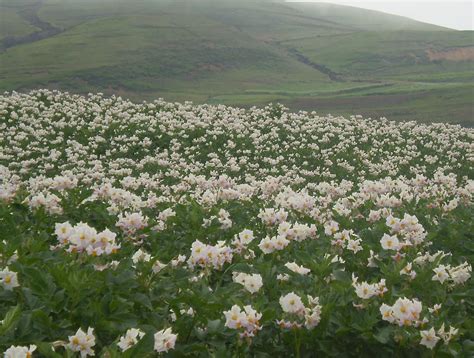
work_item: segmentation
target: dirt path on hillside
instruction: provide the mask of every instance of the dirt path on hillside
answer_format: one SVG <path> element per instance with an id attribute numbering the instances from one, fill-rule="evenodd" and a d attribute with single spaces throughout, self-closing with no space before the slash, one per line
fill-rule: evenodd
<path id="1" fill-rule="evenodd" d="M 50 37 L 54 36 L 62 32 L 63 30 L 54 26 L 50 23 L 46 22 L 39 18 L 38 13 L 43 4 L 43 0 L 38 0 L 34 5 L 25 7 L 18 12 L 19 15 L 30 24 L 35 27 L 41 30 L 22 36 L 9 36 L 3 39 L 0 45 L 0 52 L 3 52 L 10 48 L 23 44 L 35 42 Z"/>
<path id="2" fill-rule="evenodd" d="M 315 69 L 320 72 L 328 76 L 330 80 L 338 82 L 344 82 L 344 81 L 340 76 L 339 74 L 331 70 L 327 67 L 323 65 L 316 63 L 312 61 L 308 58 L 295 49 L 293 48 L 288 48 L 288 52 L 293 56 L 300 62 Z"/>

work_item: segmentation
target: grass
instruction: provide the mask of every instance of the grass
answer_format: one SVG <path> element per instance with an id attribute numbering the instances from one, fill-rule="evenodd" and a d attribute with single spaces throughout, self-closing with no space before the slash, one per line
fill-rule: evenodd
<path id="1" fill-rule="evenodd" d="M 7 7 L 1 6 L 4 4 L 0 2 L 0 41 L 7 37 L 16 36 L 21 36 L 26 35 L 37 30 L 36 26 L 33 26 L 23 19 L 21 17 L 16 10 Z"/>
<path id="2" fill-rule="evenodd" d="M 390 107 L 395 94 L 414 95 L 403 102 L 410 116 L 395 115 L 396 119 L 447 119 L 453 107 L 461 115 L 460 121 L 472 126 L 473 61 L 430 61 L 427 51 L 445 51 L 474 47 L 472 32 L 453 31 L 395 16 L 343 6 L 259 1 L 196 1 L 142 0 L 133 2 L 105 0 L 100 1 L 45 0 L 38 11 L 38 17 L 63 31 L 59 34 L 39 41 L 13 46 L 0 54 L 0 90 L 24 90 L 40 87 L 57 88 L 75 92 L 101 91 L 108 94 L 117 93 L 137 100 L 161 97 L 171 101 L 191 99 L 196 102 L 222 103 L 247 106 L 264 104 L 270 101 L 281 101 L 299 109 L 322 100 L 344 108 L 322 106 L 335 113 L 345 109 L 345 103 L 350 102 L 349 108 L 361 108 L 360 101 L 371 103 L 365 98 L 372 96 L 382 115 L 394 115 Z M 0 36 L 10 32 L 18 37 L 35 31 L 22 16 L 22 10 L 34 0 L 2 0 L 0 7 L 9 11 L 8 22 L 2 24 Z M 439 113 L 433 117 L 429 104 L 439 93 L 446 102 L 434 106 Z M 338 78 L 327 77 L 329 72 L 337 74 Z M 429 98 L 422 103 L 414 98 Z M 449 93 L 456 93 L 459 97 L 453 98 Z"/>

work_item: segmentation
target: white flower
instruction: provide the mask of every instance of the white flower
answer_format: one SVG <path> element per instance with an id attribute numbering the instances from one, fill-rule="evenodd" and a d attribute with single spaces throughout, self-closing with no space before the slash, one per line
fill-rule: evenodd
<path id="1" fill-rule="evenodd" d="M 420 342 L 420 344 L 425 346 L 430 349 L 433 349 L 436 345 L 440 338 L 436 336 L 436 333 L 433 327 L 429 330 L 420 331 L 420 334 L 422 338 Z"/>
<path id="2" fill-rule="evenodd" d="M 238 283 L 244 286 L 246 290 L 247 290 L 252 293 L 254 293 L 258 292 L 263 285 L 262 279 L 261 275 L 257 274 L 235 273 L 234 271 L 234 276 L 233 278 L 234 282 Z"/>
<path id="3" fill-rule="evenodd" d="M 402 326 L 404 325 L 409 326 L 415 324 L 419 321 L 422 308 L 422 303 L 415 299 L 411 300 L 405 297 L 403 298 L 399 298 L 391 308 L 392 310 L 392 314 L 394 318 L 394 322 Z"/>
<path id="4" fill-rule="evenodd" d="M 138 230 L 142 229 L 146 227 L 148 223 L 148 218 L 144 216 L 140 212 L 130 213 L 123 216 L 122 214 L 118 217 L 119 219 L 115 225 L 120 228 L 127 234 L 134 234 Z"/>
<path id="5" fill-rule="evenodd" d="M 310 269 L 308 269 L 302 266 L 297 265 L 295 262 L 289 262 L 285 264 L 285 268 L 286 267 L 290 270 L 301 275 L 306 275 L 310 273 Z"/>
<path id="6" fill-rule="evenodd" d="M 233 255 L 233 251 L 229 246 L 225 246 L 225 241 L 220 241 L 214 246 L 205 244 L 198 240 L 193 242 L 191 249 L 191 254 L 188 260 L 188 264 L 190 267 L 194 267 L 197 265 L 201 267 L 212 267 L 216 269 L 221 269 L 226 262 L 229 263 L 232 261 Z"/>
<path id="7" fill-rule="evenodd" d="M 67 243 L 69 238 L 73 231 L 73 229 L 72 225 L 68 222 L 63 222 L 65 223 L 56 223 L 55 226 L 55 233 L 57 237 L 61 244 L 63 244 Z"/>
<path id="8" fill-rule="evenodd" d="M 238 305 L 233 305 L 229 311 L 224 311 L 224 315 L 226 319 L 225 326 L 232 329 L 245 329 L 243 335 L 248 337 L 254 335 L 256 331 L 261 329 L 259 321 L 262 315 L 256 311 L 249 305 L 245 306 L 243 312 Z"/>
<path id="9" fill-rule="evenodd" d="M 363 282 L 360 284 L 356 284 L 354 285 L 355 289 L 355 291 L 358 297 L 364 299 L 368 299 L 372 297 L 377 294 L 377 291 L 375 285 L 368 284 L 367 282 Z"/>
<path id="10" fill-rule="evenodd" d="M 447 344 L 451 341 L 454 336 L 458 334 L 459 330 L 451 326 L 450 325 L 449 331 L 445 331 L 445 329 L 444 322 L 437 333 L 443 340 L 445 344 Z"/>
<path id="11" fill-rule="evenodd" d="M 271 239 L 267 237 L 263 239 L 262 239 L 259 244 L 258 246 L 263 253 L 266 254 L 272 253 L 275 250 L 274 245 Z"/>
<path id="12" fill-rule="evenodd" d="M 347 245 L 346 248 L 351 251 L 355 253 L 359 252 L 359 251 L 363 250 L 362 246 L 361 245 L 361 239 L 355 239 L 357 240 L 350 239 L 347 241 Z"/>
<path id="13" fill-rule="evenodd" d="M 305 308 L 303 303 L 300 297 L 293 292 L 291 292 L 284 296 L 281 296 L 279 300 L 280 305 L 285 313 L 290 313 L 300 314 L 305 311 L 304 310 Z"/>
<path id="14" fill-rule="evenodd" d="M 162 263 L 158 260 L 156 260 L 152 267 L 152 269 L 155 274 L 160 272 L 161 270 L 167 266 L 167 265 Z"/>
<path id="15" fill-rule="evenodd" d="M 16 272 L 10 271 L 8 267 L 7 266 L 4 270 L 0 271 L 0 282 L 4 289 L 7 290 L 11 290 L 16 287 L 19 287 L 18 279 L 17 274 Z"/>
<path id="16" fill-rule="evenodd" d="M 69 342 L 66 347 L 75 352 L 79 352 L 82 358 L 89 356 L 94 356 L 95 354 L 92 348 L 95 344 L 95 338 L 93 334 L 93 328 L 89 327 L 86 334 L 80 327 L 74 336 L 69 336 Z"/>
<path id="17" fill-rule="evenodd" d="M 441 309 L 442 305 L 443 304 L 436 304 L 432 307 L 434 308 L 428 308 L 428 311 L 431 313 L 436 313 Z"/>
<path id="18" fill-rule="evenodd" d="M 381 245 L 384 250 L 397 250 L 400 248 L 400 244 L 398 239 L 394 234 L 393 236 L 386 234 L 385 233 L 380 241 Z"/>
<path id="19" fill-rule="evenodd" d="M 380 259 L 379 258 L 379 256 L 375 254 L 374 254 L 373 250 L 370 250 L 370 255 L 368 259 L 367 267 L 372 267 L 370 268 L 378 267 L 376 260 Z"/>
<path id="20" fill-rule="evenodd" d="M 155 333 L 154 338 L 154 350 L 158 352 L 168 352 L 168 350 L 173 349 L 174 349 L 177 336 L 176 334 L 173 334 L 171 328 L 167 328 L 169 329 L 159 331 Z"/>
<path id="21" fill-rule="evenodd" d="M 467 281 L 471 276 L 472 267 L 466 262 L 460 265 L 449 269 L 449 273 L 453 282 L 456 284 L 461 284 Z"/>
<path id="22" fill-rule="evenodd" d="M 289 242 L 285 237 L 279 235 L 271 239 L 273 243 L 274 248 L 277 250 L 282 250 L 286 247 L 288 246 Z"/>
<path id="23" fill-rule="evenodd" d="M 151 255 L 147 253 L 141 249 L 140 249 L 136 251 L 132 257 L 132 260 L 134 264 L 136 264 L 140 262 L 149 262 L 151 259 Z"/>
<path id="24" fill-rule="evenodd" d="M 55 232 L 59 242 L 58 246 L 66 248 L 67 252 L 81 253 L 84 252 L 91 256 L 109 255 L 117 252 L 117 250 L 121 247 L 115 243 L 116 234 L 107 229 L 99 233 L 95 229 L 84 223 L 80 223 L 73 227 L 67 222 L 63 223 L 59 223 L 55 225 Z"/>
<path id="25" fill-rule="evenodd" d="M 239 233 L 239 235 L 240 241 L 245 245 L 249 244 L 254 238 L 254 236 L 253 231 L 246 229 Z"/>
<path id="26" fill-rule="evenodd" d="M 232 329 L 236 329 L 241 328 L 242 324 L 241 322 L 245 319 L 245 315 L 241 311 L 240 307 L 236 305 L 233 305 L 229 311 L 225 311 L 224 314 L 226 321 L 225 326 Z"/>
<path id="27" fill-rule="evenodd" d="M 322 307 L 319 303 L 319 297 L 317 297 L 313 298 L 313 297 L 309 295 L 307 296 L 308 300 L 309 307 L 305 309 L 305 327 L 308 329 L 312 329 L 318 325 L 321 319 L 321 311 Z"/>
<path id="28" fill-rule="evenodd" d="M 379 309 L 381 314 L 382 314 L 382 319 L 387 321 L 391 323 L 393 323 L 395 319 L 393 316 L 393 311 L 392 307 L 384 303 L 381 306 Z"/>
<path id="29" fill-rule="evenodd" d="M 444 283 L 449 277 L 449 275 L 446 270 L 447 268 L 446 266 L 442 265 L 441 265 L 434 269 L 433 270 L 435 273 L 432 278 L 433 281 L 439 281 L 440 283 Z"/>
<path id="30" fill-rule="evenodd" d="M 338 223 L 334 221 L 330 221 L 325 224 L 325 234 L 329 236 L 336 234 L 339 229 L 339 225 Z"/>
<path id="31" fill-rule="evenodd" d="M 117 344 L 122 351 L 125 351 L 133 346 L 141 339 L 142 339 L 145 334 L 145 333 L 138 329 L 133 328 L 128 330 L 127 331 L 125 335 L 125 336 L 120 337 L 120 340 L 118 344 Z"/>
<path id="32" fill-rule="evenodd" d="M 31 358 L 33 353 L 36 349 L 36 345 L 30 345 L 29 347 L 21 346 L 12 346 L 5 351 L 4 354 L 4 358 Z"/>

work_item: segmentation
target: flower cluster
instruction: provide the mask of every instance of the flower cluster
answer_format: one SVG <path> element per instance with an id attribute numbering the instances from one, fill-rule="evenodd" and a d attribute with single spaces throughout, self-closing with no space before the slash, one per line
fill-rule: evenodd
<path id="1" fill-rule="evenodd" d="M 386 218 L 386 225 L 390 228 L 392 233 L 397 234 L 404 238 L 406 241 L 406 245 L 418 245 L 422 243 L 426 236 L 426 233 L 423 227 L 419 222 L 416 216 L 407 214 L 406 213 L 402 219 L 397 218 L 391 215 Z"/>
<path id="2" fill-rule="evenodd" d="M 85 333 L 80 327 L 75 334 L 69 337 L 69 343 L 65 346 L 69 349 L 74 352 L 79 352 L 82 358 L 89 356 L 94 356 L 95 354 L 93 348 L 96 344 L 95 337 L 93 333 L 94 329 L 89 327 Z"/>
<path id="3" fill-rule="evenodd" d="M 279 235 L 271 238 L 267 237 L 261 240 L 258 246 L 263 253 L 265 254 L 269 254 L 274 252 L 275 251 L 280 251 L 286 248 L 290 242 L 291 241 L 287 240 L 285 236 Z"/>
<path id="4" fill-rule="evenodd" d="M 251 293 L 254 293 L 258 292 L 263 285 L 262 279 L 261 275 L 257 274 L 250 274 L 234 272 L 233 275 L 233 281 L 244 286 L 245 289 Z"/>
<path id="5" fill-rule="evenodd" d="M 366 300 L 372 297 L 377 296 L 383 296 L 388 290 L 386 286 L 386 279 L 381 279 L 379 283 L 370 284 L 364 281 L 365 282 L 358 283 L 358 279 L 353 273 L 353 279 L 352 286 L 354 287 L 356 295 L 360 298 Z"/>
<path id="6" fill-rule="evenodd" d="M 453 267 L 450 265 L 440 265 L 433 269 L 434 273 L 435 273 L 432 278 L 433 281 L 438 281 L 443 284 L 446 281 L 452 282 L 453 285 L 462 284 L 466 282 L 471 276 L 472 266 L 466 262 L 458 266 Z"/>
<path id="7" fill-rule="evenodd" d="M 147 218 L 140 213 L 129 213 L 131 214 L 119 215 L 119 219 L 115 225 L 120 228 L 126 235 L 131 235 L 144 228 L 147 226 Z"/>
<path id="8" fill-rule="evenodd" d="M 224 315 L 226 319 L 225 326 L 229 328 L 243 331 L 240 334 L 241 337 L 253 337 L 261 328 L 259 321 L 263 315 L 255 310 L 249 305 L 244 306 L 243 310 L 237 305 L 233 305 L 230 310 L 224 311 Z"/>
<path id="9" fill-rule="evenodd" d="M 177 337 L 177 335 L 172 333 L 172 329 L 171 328 L 167 328 L 167 329 L 162 330 L 155 333 L 154 338 L 154 350 L 158 352 L 167 352 L 171 349 L 174 349 L 176 343 Z"/>
<path id="10" fill-rule="evenodd" d="M 68 337 L 68 343 L 60 341 L 56 342 L 61 344 L 66 348 L 73 352 L 78 352 L 82 358 L 89 356 L 95 356 L 94 348 L 96 344 L 96 338 L 94 334 L 94 329 L 89 327 L 85 333 L 80 327 L 75 334 Z M 157 352 L 167 352 L 175 347 L 177 335 L 172 333 L 171 327 L 154 333 L 154 350 Z M 132 328 L 127 330 L 126 334 L 120 337 L 117 346 L 124 352 L 133 347 L 144 337 L 145 333 L 139 329 Z M 37 347 L 33 344 L 28 347 L 18 346 L 12 346 L 5 351 L 4 356 L 7 358 L 30 358 Z"/>
<path id="11" fill-rule="evenodd" d="M 122 351 L 125 351 L 134 346 L 138 341 L 142 339 L 145 334 L 144 332 L 138 329 L 133 328 L 128 330 L 124 336 L 120 337 L 119 343 L 117 344 Z"/>
<path id="12" fill-rule="evenodd" d="M 237 235 L 236 236 L 232 242 L 232 244 L 234 247 L 234 252 L 241 253 L 245 250 L 246 250 L 249 244 L 255 239 L 253 231 L 248 229 L 245 229 Z"/>
<path id="13" fill-rule="evenodd" d="M 61 214 L 62 212 L 61 202 L 60 198 L 56 195 L 51 193 L 46 193 L 46 195 L 43 193 L 39 193 L 31 197 L 27 201 L 30 208 L 35 209 L 44 208 L 44 210 L 50 214 Z"/>
<path id="14" fill-rule="evenodd" d="M 84 252 L 91 256 L 109 255 L 117 252 L 120 247 L 116 242 L 116 234 L 107 229 L 97 233 L 97 230 L 84 223 L 80 223 L 74 226 L 73 226 L 68 222 L 55 224 L 55 233 L 59 243 L 59 247 L 66 248 L 66 252 L 76 253 L 80 253 Z"/>
<path id="15" fill-rule="evenodd" d="M 380 308 L 380 312 L 382 315 L 382 319 L 387 321 L 391 323 L 397 324 L 401 326 L 419 326 L 422 321 L 420 321 L 420 316 L 422 309 L 422 303 L 415 299 L 411 300 L 405 297 L 397 299 L 394 305 L 390 306 L 386 304 L 382 304 Z"/>
<path id="16" fill-rule="evenodd" d="M 232 249 L 228 246 L 226 246 L 224 241 L 217 242 L 217 245 L 209 245 L 205 244 L 198 240 L 193 242 L 191 249 L 191 255 L 189 256 L 188 263 L 190 267 L 200 266 L 201 267 L 212 267 L 216 269 L 221 269 L 225 262 L 229 263 L 232 261 L 233 253 Z"/>
<path id="17" fill-rule="evenodd" d="M 321 311 L 322 307 L 319 303 L 319 297 L 313 297 L 308 294 L 307 299 L 308 303 L 307 306 L 303 303 L 302 298 L 293 292 L 292 292 L 280 297 L 279 303 L 283 311 L 291 317 L 296 318 L 296 321 L 280 320 L 276 322 L 280 327 L 288 329 L 293 328 L 299 328 L 304 325 L 307 329 L 312 329 L 318 325 L 321 319 Z M 300 319 L 304 319 L 304 322 L 300 323 Z"/>

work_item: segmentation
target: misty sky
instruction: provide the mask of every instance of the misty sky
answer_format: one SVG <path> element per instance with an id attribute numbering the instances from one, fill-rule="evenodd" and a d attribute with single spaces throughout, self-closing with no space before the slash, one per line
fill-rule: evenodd
<path id="1" fill-rule="evenodd" d="M 388 13 L 409 17 L 421 21 L 460 30 L 474 30 L 473 17 L 473 1 L 459 0 L 417 0 L 413 1 L 407 0 L 329 0 L 322 1 L 312 0 L 290 0 L 288 1 L 307 2 L 322 2 L 353 6 L 381 11 Z"/>

